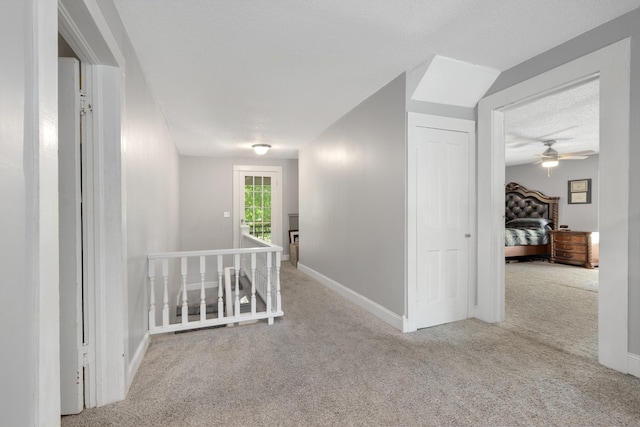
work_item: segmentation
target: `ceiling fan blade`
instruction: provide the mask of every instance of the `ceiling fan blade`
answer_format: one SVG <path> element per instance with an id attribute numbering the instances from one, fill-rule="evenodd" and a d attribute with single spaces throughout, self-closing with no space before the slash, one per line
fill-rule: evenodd
<path id="1" fill-rule="evenodd" d="M 565 153 L 559 155 L 561 156 L 587 156 L 591 155 L 596 154 L 596 152 L 592 150 L 582 150 L 584 151 L 580 151 Z"/>
<path id="2" fill-rule="evenodd" d="M 563 155 L 559 156 L 559 160 L 581 160 L 586 159 L 589 157 L 587 156 L 572 156 L 574 155 L 568 156 L 561 156 Z"/>
<path id="3" fill-rule="evenodd" d="M 576 125 L 574 125 L 558 130 L 554 131 L 544 135 L 539 136 L 536 140 L 541 141 L 543 141 L 547 139 L 560 140 L 564 140 L 573 139 L 571 138 L 565 138 L 561 137 L 555 138 L 557 137 L 552 137 L 553 135 L 560 134 L 567 131 L 577 127 Z"/>
<path id="4" fill-rule="evenodd" d="M 507 132 L 505 135 L 505 145 L 511 148 L 517 148 L 531 144 L 540 142 L 539 140 L 532 138 L 516 132 Z"/>
<path id="5" fill-rule="evenodd" d="M 514 141 L 512 142 L 506 142 L 505 145 L 509 148 L 514 149 L 512 148 L 517 148 L 529 145 L 538 141 Z"/>

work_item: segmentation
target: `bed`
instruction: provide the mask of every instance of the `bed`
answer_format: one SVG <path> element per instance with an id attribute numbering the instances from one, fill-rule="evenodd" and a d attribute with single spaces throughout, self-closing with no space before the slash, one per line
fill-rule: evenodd
<path id="1" fill-rule="evenodd" d="M 548 231 L 558 229 L 558 203 L 559 197 L 549 197 L 538 191 L 528 189 L 516 183 L 512 182 L 505 186 L 505 257 L 549 256 L 551 252 L 549 235 Z"/>

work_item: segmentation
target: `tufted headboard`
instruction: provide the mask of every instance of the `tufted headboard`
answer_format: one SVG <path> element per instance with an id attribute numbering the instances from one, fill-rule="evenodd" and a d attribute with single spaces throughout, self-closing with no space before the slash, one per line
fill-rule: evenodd
<path id="1" fill-rule="evenodd" d="M 558 203 L 559 197 L 550 197 L 543 194 L 538 191 L 528 189 L 516 183 L 512 182 L 505 186 L 505 222 L 517 218 L 546 218 L 551 220 L 553 230 L 558 229 Z"/>

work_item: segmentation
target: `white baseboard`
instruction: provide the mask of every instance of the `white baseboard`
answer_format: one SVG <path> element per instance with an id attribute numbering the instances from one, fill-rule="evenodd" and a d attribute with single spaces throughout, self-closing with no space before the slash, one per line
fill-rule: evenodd
<path id="1" fill-rule="evenodd" d="M 337 282 L 318 272 L 298 262 L 297 268 L 304 273 L 310 276 L 327 287 L 333 290 L 345 298 L 371 313 L 380 319 L 403 332 L 405 328 L 403 317 L 392 312 L 386 308 Z"/>
<path id="2" fill-rule="evenodd" d="M 635 376 L 640 378 L 640 355 L 634 354 L 632 353 L 628 353 L 628 373 Z"/>
<path id="3" fill-rule="evenodd" d="M 281 261 L 288 261 L 290 259 L 290 255 L 288 254 L 283 254 L 281 258 Z"/>
<path id="4" fill-rule="evenodd" d="M 147 331 L 144 336 L 137 349 L 130 363 L 129 363 L 125 396 L 128 392 L 131 385 L 134 377 L 137 372 L 149 346 L 150 342 L 150 335 L 148 331 Z"/>

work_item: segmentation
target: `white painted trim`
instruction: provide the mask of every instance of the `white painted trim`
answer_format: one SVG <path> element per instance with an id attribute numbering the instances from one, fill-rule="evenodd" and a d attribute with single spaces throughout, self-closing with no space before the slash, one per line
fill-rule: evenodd
<path id="1" fill-rule="evenodd" d="M 600 76 L 600 138 L 602 142 L 599 162 L 600 176 L 600 281 L 598 326 L 599 360 L 603 365 L 622 372 L 628 372 L 628 278 L 629 178 L 630 111 L 630 39 L 625 39 L 489 96 L 479 102 L 478 113 L 478 223 L 487 225 L 479 229 L 478 242 L 478 306 L 477 317 L 488 322 L 496 322 L 504 319 L 504 187 L 505 183 L 504 142 L 504 129 L 501 110 L 527 99 L 533 98 L 595 75 Z"/>
<path id="2" fill-rule="evenodd" d="M 475 183 L 476 179 L 475 166 L 476 157 L 475 152 L 475 122 L 470 120 L 438 116 L 409 112 L 407 116 L 407 248 L 407 257 L 406 266 L 407 270 L 406 301 L 406 318 L 403 318 L 403 330 L 416 330 L 415 317 L 418 309 L 416 304 L 417 294 L 417 281 L 416 272 L 418 263 L 417 257 L 417 187 L 416 183 L 417 175 L 417 166 L 415 153 L 417 148 L 416 135 L 414 130 L 417 126 L 462 132 L 468 134 L 469 142 L 468 160 L 469 174 L 469 216 L 468 233 L 470 234 L 468 255 L 469 259 L 468 290 L 468 317 L 472 317 L 475 308 L 476 282 L 476 258 L 474 249 L 476 245 L 476 222 L 472 220 L 475 218 L 476 198 Z"/>
<path id="3" fill-rule="evenodd" d="M 282 261 L 286 261 L 290 260 L 290 255 L 288 254 L 283 254 L 281 259 Z"/>
<path id="4" fill-rule="evenodd" d="M 282 246 L 283 197 L 283 170 L 282 166 L 253 165 L 233 165 L 233 244 L 234 248 L 240 247 L 240 218 L 242 210 L 240 203 L 240 176 L 241 172 L 267 172 L 276 174 L 276 186 L 271 187 L 276 190 L 272 192 L 272 228 L 271 233 L 272 239 L 272 243 L 279 246 Z"/>
<path id="5" fill-rule="evenodd" d="M 95 243 L 94 234 L 96 226 L 95 206 L 93 194 L 95 169 L 94 164 L 94 122 L 91 114 L 85 114 L 82 118 L 83 122 L 82 131 L 82 182 L 83 258 L 83 285 L 84 293 L 83 298 L 84 332 L 84 343 L 94 349 L 87 356 L 87 365 L 84 370 L 84 401 L 85 407 L 90 408 L 97 406 L 97 365 L 95 349 L 96 331 L 96 321 L 95 317 L 97 296 L 94 277 L 95 273 Z M 83 80 L 83 86 L 89 101 L 92 105 L 93 81 L 94 77 L 93 66 L 87 63 L 81 63 Z"/>
<path id="6" fill-rule="evenodd" d="M 298 270 L 306 274 L 340 295 L 350 301 L 374 315 L 383 321 L 400 330 L 404 331 L 406 322 L 403 319 L 403 317 L 390 311 L 386 308 L 371 300 L 357 293 L 341 284 L 306 266 L 298 262 Z"/>
<path id="7" fill-rule="evenodd" d="M 92 193 L 94 208 L 94 275 L 91 279 L 95 281 L 96 292 L 95 333 L 97 405 L 100 406 L 124 399 L 126 386 L 126 319 L 125 310 L 127 287 L 126 262 L 126 241 L 122 235 L 122 178 L 120 102 L 121 72 L 117 68 L 97 65 L 93 67 L 94 93 L 93 91 L 94 109 L 93 158 L 88 161 L 93 162 L 94 174 Z"/>
<path id="8" fill-rule="evenodd" d="M 144 336 L 132 358 L 129 364 L 127 374 L 127 380 L 125 394 L 128 393 L 129 389 L 145 355 L 150 343 L 151 334 L 147 331 Z"/>
<path id="9" fill-rule="evenodd" d="M 125 66 L 125 58 L 120 49 L 113 35 L 107 22 L 98 5 L 98 0 L 83 0 L 90 14 L 96 25 L 101 38 L 106 44 L 109 52 L 112 54 L 117 64 L 109 64 L 112 65 L 116 65 L 124 70 Z"/>
<path id="10" fill-rule="evenodd" d="M 632 353 L 628 353 L 628 371 L 627 369 L 628 374 L 633 375 L 640 378 L 640 355 L 634 354 Z"/>
<path id="11" fill-rule="evenodd" d="M 82 61 L 92 64 L 98 64 L 115 66 L 125 69 L 125 59 L 100 9 L 96 0 L 58 0 L 58 24 L 59 31 Z"/>
<path id="12" fill-rule="evenodd" d="M 82 60 L 84 89 L 93 96 L 94 118 L 88 117 L 84 131 L 83 146 L 86 152 L 86 224 L 86 278 L 88 285 L 85 324 L 87 345 L 95 350 L 89 353 L 89 365 L 85 369 L 85 406 L 91 407 L 104 405 L 124 398 L 129 380 L 125 361 L 128 357 L 127 323 L 126 226 L 126 195 L 123 191 L 126 178 L 121 168 L 121 116 L 124 103 L 124 87 L 121 80 L 125 67 L 125 59 L 96 0 L 58 0 L 58 30 Z M 118 159 L 111 163 L 110 158 Z"/>

